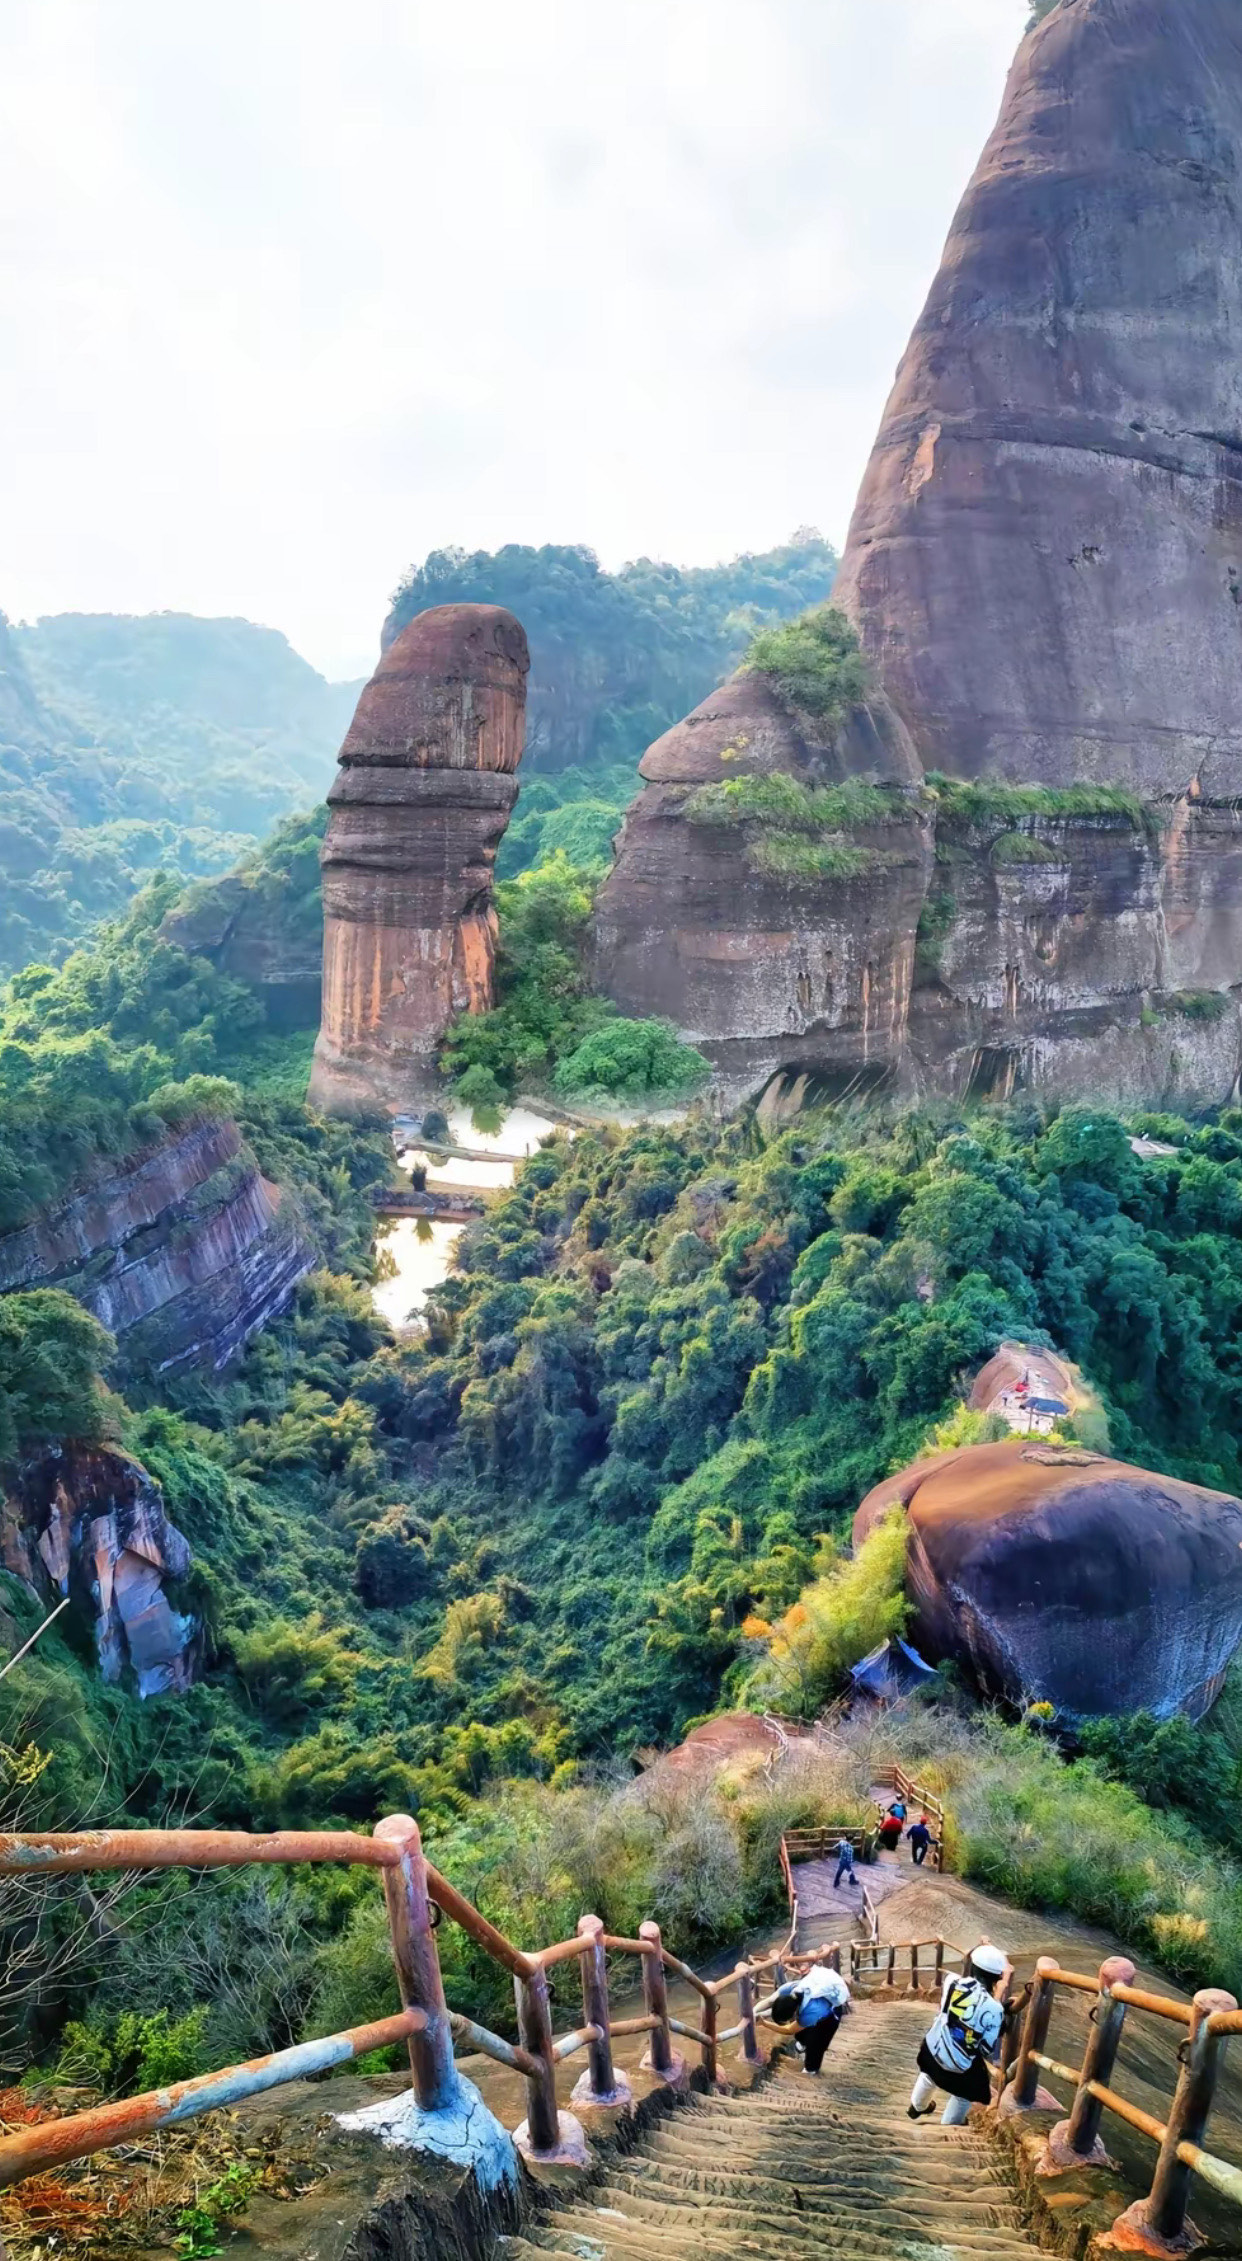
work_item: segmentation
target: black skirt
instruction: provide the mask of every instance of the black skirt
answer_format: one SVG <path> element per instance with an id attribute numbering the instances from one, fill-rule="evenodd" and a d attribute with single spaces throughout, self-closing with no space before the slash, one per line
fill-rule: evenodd
<path id="1" fill-rule="evenodd" d="M 944 2066 L 932 2055 L 925 2038 L 920 2045 L 917 2061 L 919 2070 L 938 2087 L 949 2094 L 975 2104 L 988 2105 L 992 2094 L 988 2060 L 982 2055 L 977 2056 L 965 2073 Z"/>

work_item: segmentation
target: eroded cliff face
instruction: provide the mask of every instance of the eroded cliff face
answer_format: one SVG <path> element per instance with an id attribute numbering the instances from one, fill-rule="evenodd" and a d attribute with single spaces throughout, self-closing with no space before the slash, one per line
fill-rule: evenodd
<path id="1" fill-rule="evenodd" d="M 627 1014 L 667 1016 L 712 1061 L 721 1094 L 737 1098 L 782 1072 L 792 1080 L 811 1070 L 821 1091 L 865 1090 L 892 1073 L 903 1052 L 919 915 L 931 862 L 931 830 L 917 787 L 918 767 L 907 734 L 883 699 L 858 706 L 831 732 L 818 731 L 782 701 L 764 675 L 738 674 L 649 750 L 639 768 L 645 787 L 627 813 L 614 866 L 596 901 L 596 978 Z M 809 794 L 845 788 L 840 824 L 797 834 L 776 815 L 736 821 L 726 789 L 745 780 L 789 780 Z M 844 867 L 829 877 L 815 867 L 817 859 Z M 849 786 L 873 787 L 850 807 Z"/>
<path id="2" fill-rule="evenodd" d="M 516 771 L 523 751 L 525 684 L 530 659 L 523 630 L 512 614 L 492 605 L 449 605 L 419 614 L 388 647 L 363 694 L 341 750 L 322 859 L 324 898 L 323 1008 L 309 1095 L 316 1104 L 338 1112 L 420 1097 L 435 1088 L 435 1049 L 456 1012 L 490 1006 L 496 934 L 492 886 L 495 857 L 517 794 Z"/>
<path id="3" fill-rule="evenodd" d="M 680 778 L 706 779 L 739 718 L 764 762 L 804 774 L 797 724 L 743 676 L 651 749 L 599 908 L 599 977 L 625 1009 L 666 1012 L 711 1058 L 725 1094 L 763 1090 L 777 1106 L 860 1068 L 915 1094 L 999 1096 L 1019 1088 L 1125 1104 L 1208 1105 L 1231 1097 L 1242 1058 L 1242 418 L 1242 17 L 1234 0 L 1064 0 L 1020 48 L 998 123 L 953 225 L 940 272 L 901 366 L 861 492 L 833 599 L 855 626 L 875 692 L 909 763 L 849 759 L 848 773 L 907 784 L 910 853 L 847 879 L 828 865 L 792 886 L 759 881 L 739 835 L 703 831 Z"/>
<path id="4" fill-rule="evenodd" d="M 191 1550 L 182 1533 L 167 1519 L 160 1487 L 139 1463 L 117 1448 L 69 1446 L 44 1452 L 11 1473 L 0 1509 L 0 1562 L 46 1606 L 66 1597 L 92 1622 L 101 1677 L 116 1685 L 132 1674 L 141 1697 L 181 1689 L 194 1677 L 198 1627 L 192 1612 L 177 1606 L 177 1589 L 192 1567 Z"/>
<path id="5" fill-rule="evenodd" d="M 941 268 L 899 370 L 854 515 L 833 598 L 854 621 L 928 768 L 1055 785 L 1086 779 L 1131 785 L 1144 794 L 1228 798 L 1242 791 L 1242 27 L 1235 0 L 1185 0 L 1167 9 L 1144 0 L 1066 0 L 1021 46 L 997 125 L 953 223 Z"/>
<path id="6" fill-rule="evenodd" d="M 256 1329 L 282 1309 L 315 1260 L 285 1193 L 262 1177 L 231 1119 L 214 1119 L 189 1126 L 159 1144 L 96 1172 L 90 1182 L 19 1230 L 0 1237 L 0 1291 L 53 1285 L 69 1291 L 118 1338 L 118 1372 L 168 1372 L 191 1362 L 223 1367 Z"/>

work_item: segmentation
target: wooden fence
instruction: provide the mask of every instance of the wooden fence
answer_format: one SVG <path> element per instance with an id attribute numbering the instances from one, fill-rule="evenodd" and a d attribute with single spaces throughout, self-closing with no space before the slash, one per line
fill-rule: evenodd
<path id="1" fill-rule="evenodd" d="M 588 2064 L 574 2100 L 585 2107 L 614 2104 L 628 2093 L 613 2072 L 612 2043 L 618 2036 L 649 2035 L 646 2064 L 659 2079 L 680 2080 L 685 2068 L 672 2043 L 675 2036 L 696 2045 L 707 2083 L 717 2083 L 719 2049 L 737 2041 L 747 2063 L 761 2063 L 756 2023 L 769 2004 L 758 1999 L 765 1976 L 776 1983 L 815 1958 L 783 1951 L 741 1962 L 724 1978 L 707 1980 L 665 1948 L 657 1924 L 644 1922 L 636 1939 L 609 1935 L 596 1915 L 583 1915 L 575 1937 L 529 1953 L 515 1947 L 424 1858 L 417 1824 L 408 1816 L 382 1820 L 371 1838 L 349 1832 L 244 1832 L 147 1830 L 0 1836 L 0 1871 L 32 1880 L 42 1875 L 148 1869 L 204 1870 L 253 1864 L 349 1863 L 378 1869 L 387 1907 L 401 2014 L 210 2074 L 0 2136 L 0 2187 L 310 2075 L 352 2062 L 377 2048 L 404 2041 L 408 2048 L 414 2095 L 425 2111 L 445 2109 L 454 2101 L 454 2041 L 524 2076 L 528 2116 L 517 2137 L 528 2157 L 553 2160 L 562 2155 L 562 2122 L 554 2093 L 557 2064 L 583 2050 Z M 519 2041 L 515 2044 L 448 2008 L 433 1930 L 441 1915 L 457 1923 L 515 1982 Z M 580 1966 L 583 2024 L 558 2036 L 553 2034 L 548 1973 L 571 1960 Z M 609 2008 L 609 1956 L 638 1957 L 642 1973 L 644 2016 L 615 2020 Z M 667 1973 L 682 1979 L 697 1998 L 697 2024 L 680 2020 L 668 2009 Z M 736 1994 L 737 2020 L 721 2030 L 718 2003 L 731 1992 Z"/>
<path id="2" fill-rule="evenodd" d="M 529 1953 L 515 1947 L 425 1860 L 414 1820 L 392 1815 L 369 1838 L 349 1832 L 126 1831 L 0 1837 L 0 1871 L 32 1879 L 52 1873 L 341 1862 L 378 1869 L 386 1903 L 401 2013 L 235 2067 L 0 2136 L 0 2187 L 402 2041 L 408 2046 L 414 2097 L 425 2111 L 450 2109 L 456 2101 L 455 2040 L 523 2075 L 528 2116 L 517 2137 L 528 2157 L 565 2157 L 555 2086 L 556 2064 L 583 2050 L 588 2063 L 574 2097 L 583 2107 L 615 2105 L 628 2094 L 613 2065 L 613 2039 L 646 2033 L 648 2069 L 667 2082 L 682 2076 L 673 2036 L 695 2044 L 707 2083 L 718 2082 L 720 2048 L 736 2041 L 747 2064 L 762 2062 L 757 2031 L 772 1998 L 759 1999 L 762 1978 L 779 1984 L 820 1956 L 846 1972 L 856 1992 L 895 2000 L 911 1991 L 936 1996 L 947 1967 L 964 1964 L 969 1953 L 939 1940 L 884 1945 L 875 1938 L 796 1954 L 791 1947 L 740 1963 L 725 1977 L 709 1982 L 665 1948 L 656 1923 L 642 1923 L 637 1939 L 609 1935 L 596 1915 L 582 1916 L 575 1937 Z M 1204 1989 L 1188 2005 L 1135 1987 L 1133 1964 L 1112 1957 L 1093 1979 L 1041 1957 L 1030 1985 L 1010 2006 L 996 2079 L 1002 2118 L 1037 2107 L 1040 2069 L 1075 2086 L 1070 2115 L 1051 2129 L 1042 2166 L 1047 2174 L 1099 2160 L 1101 2114 L 1112 2112 L 1159 2146 L 1150 2194 L 1120 2218 L 1120 2243 L 1180 2247 L 1193 2175 L 1242 2207 L 1242 2170 L 1203 2148 L 1222 2048 L 1242 2027 L 1242 2012 L 1232 1994 Z M 515 1981 L 519 2040 L 515 2045 L 447 2007 L 433 1926 L 432 1908 L 461 1927 Z M 1109 2085 L 1125 2019 L 1131 2008 L 1183 2028 L 1176 2090 L 1164 2122 L 1134 2106 Z M 1077 2068 L 1047 2053 L 1049 2027 L 1058 1988 L 1094 1996 L 1086 2050 Z M 553 2035 L 548 1973 L 570 1961 L 579 1965 L 584 2021 L 570 2032 Z M 644 2015 L 614 2020 L 609 2001 L 609 1956 L 640 1960 Z M 697 2024 L 679 2020 L 668 2009 L 667 1973 L 682 1979 L 697 1999 Z M 735 1992 L 737 2018 L 721 2030 L 719 2000 Z"/>

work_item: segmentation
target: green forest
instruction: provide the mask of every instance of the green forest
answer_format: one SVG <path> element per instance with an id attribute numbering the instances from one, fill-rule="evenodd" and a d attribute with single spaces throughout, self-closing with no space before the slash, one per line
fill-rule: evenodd
<path id="1" fill-rule="evenodd" d="M 753 1117 L 554 1135 L 465 1239 L 419 1338 L 394 1338 L 372 1307 L 372 1189 L 392 1168 L 387 1132 L 315 1118 L 296 1094 L 303 1039 L 270 1031 L 255 996 L 154 935 L 175 885 L 162 881 L 92 948 L 12 981 L 0 1030 L 5 1224 L 17 1225 L 103 1152 L 212 1107 L 234 1109 L 266 1173 L 293 1189 L 319 1245 L 320 1267 L 229 1373 L 110 1384 L 110 1343 L 73 1301 L 51 1289 L 0 1304 L 0 1449 L 13 1461 L 66 1434 L 115 1440 L 155 1473 L 196 1557 L 184 1603 L 202 1620 L 203 1678 L 187 1695 L 144 1704 L 97 1681 L 87 1625 L 71 1609 L 0 1691 L 6 1806 L 28 1823 L 110 1820 L 368 1825 L 386 1808 L 417 1812 L 441 1862 L 501 1921 L 545 1929 L 539 1880 L 556 1845 L 567 1903 L 583 1889 L 618 1924 L 645 1898 L 693 1949 L 774 1906 L 773 1808 L 757 1793 L 709 1816 L 718 1858 L 693 1907 L 648 1809 L 622 1786 L 631 1756 L 767 1684 L 766 1625 L 812 1591 L 822 1632 L 788 1708 L 814 1709 L 838 1691 L 844 1666 L 903 1620 L 893 1553 L 883 1534 L 853 1563 L 840 1550 L 861 1493 L 930 1442 L 971 1435 L 961 1382 L 1005 1335 L 1056 1342 L 1093 1378 L 1119 1455 L 1237 1490 L 1242 1299 L 1242 1111 L 1202 1124 L 1076 1108 L 822 1112 L 773 1137 Z M 1104 1731 L 1070 1770 L 1027 1728 L 971 1722 L 947 1684 L 937 1739 L 968 1816 L 1002 1763 L 1047 1819 L 1035 1878 L 1026 1841 L 966 1827 L 966 1858 L 1006 1888 L 1137 1925 L 1184 1974 L 1217 1972 L 1236 1949 L 1239 1747 L 1224 1721 Z M 349 1879 L 278 1885 L 230 1878 L 199 1889 L 177 1912 L 178 1966 L 149 1952 L 172 1886 L 140 1888 L 132 1932 L 47 1998 L 6 2045 L 107 2083 L 134 2074 L 140 2045 L 188 2067 L 320 2029 L 388 1985 L 374 1899 Z M 1066 1831 L 1080 1797 L 1121 1801 L 1115 1859 L 1084 1874 Z M 457 1942 L 453 1999 L 504 2018 L 494 1979 Z M 1211 1883 L 1211 1920 L 1185 1937 L 1167 1931 L 1188 1873 Z M 14 1647 L 38 1616 L 24 1588 L 6 1577 L 3 1604 Z M 1175 1151 L 1139 1161 L 1129 1139 L 1142 1129 Z M 282 1985 L 259 1984 L 278 1936 Z"/>
<path id="2" fill-rule="evenodd" d="M 105 1330 L 55 1286 L 0 1299 L 0 1460 L 8 1475 L 67 1437 L 136 1456 L 155 1477 L 194 1557 L 173 1598 L 199 1625 L 197 1684 L 146 1703 L 98 1678 L 91 1616 L 80 1595 L 0 1688 L 0 1819 L 25 1827 L 111 1822 L 369 1827 L 386 1809 L 415 1812 L 438 1861 L 497 1923 L 534 1940 L 593 1906 L 620 1932 L 653 1912 L 687 1954 L 713 1950 L 778 1910 L 780 1829 L 864 1806 L 873 1749 L 776 1786 L 753 1777 L 677 1791 L 647 1759 L 722 1706 L 753 1704 L 811 1716 L 842 1691 L 849 1665 L 906 1622 L 900 1533 L 886 1524 L 851 1555 L 851 1515 L 864 1492 L 917 1454 L 990 1433 L 964 1406 L 969 1377 L 1004 1338 L 1053 1344 L 1083 1368 L 1099 1398 L 1083 1441 L 1201 1483 L 1242 1491 L 1242 1109 L 1200 1120 L 1037 1105 L 820 1108 L 777 1130 L 748 1108 L 723 1122 L 693 1102 L 704 1064 L 661 1024 L 625 1022 L 589 990 L 584 946 L 601 862 L 558 841 L 500 884 L 497 1006 L 450 1029 L 441 1065 L 481 1120 L 520 1091 L 682 1101 L 680 1120 L 555 1132 L 464 1237 L 418 1334 L 395 1335 L 375 1310 L 375 1197 L 395 1169 L 387 1121 L 327 1122 L 304 1104 L 313 1028 L 284 1017 L 262 986 L 196 952 L 193 938 L 219 884 L 159 873 L 83 947 L 13 974 L 0 1002 L 0 1232 L 19 1232 L 94 1171 L 216 1113 L 235 1117 L 261 1171 L 291 1199 L 318 1261 L 287 1310 L 224 1373 L 121 1370 Z M 1069 1908 L 1122 1930 L 1184 1980 L 1222 1980 L 1242 1954 L 1242 1692 L 1232 1684 L 1207 1721 L 1103 1720 L 1066 1746 L 1033 1721 L 985 1710 L 945 1670 L 888 1741 L 951 1794 L 960 1865 L 1018 1901 Z M 43 1911 L 58 1950 L 50 1982 L 13 1996 L 0 2059 L 114 2094 L 385 2012 L 392 1990 L 381 1908 L 367 1877 L 322 1871 L 293 1880 L 237 1874 L 127 1886 L 124 1923 L 102 1935 L 68 1889 Z M 809 789 L 742 777 L 710 789 L 693 817 L 813 849 L 882 814 L 871 787 Z M 822 722 L 858 693 L 855 644 L 826 612 L 760 626 L 738 650 Z M 320 812 L 287 820 L 234 878 L 261 928 L 304 946 L 317 928 Z M 1057 797 L 930 779 L 942 822 L 1020 840 Z M 442 1940 L 453 2004 L 512 2027 L 497 1973 L 454 1932 Z M 0 1572 L 0 1646 L 11 1653 L 40 1621 L 29 1588 Z M 29 1906 L 0 1893 L 0 1942 L 20 1966 Z M 1077 788 L 1075 803 L 1139 825 L 1138 804 Z"/>

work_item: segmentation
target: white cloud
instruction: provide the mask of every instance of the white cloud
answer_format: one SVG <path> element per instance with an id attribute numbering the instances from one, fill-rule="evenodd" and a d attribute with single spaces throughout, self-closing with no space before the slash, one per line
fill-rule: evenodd
<path id="1" fill-rule="evenodd" d="M 0 415 L 8 442 L 0 479 L 0 604 L 17 616 L 62 609 L 238 611 L 279 626 L 330 672 L 366 665 L 389 590 L 407 561 L 443 541 L 587 540 L 612 564 L 643 551 L 693 562 L 772 542 L 809 519 L 840 540 L 892 372 L 933 271 L 951 213 L 994 115 L 1026 0 L 501 0 L 450 9 L 433 0 L 212 0 L 10 0 L 0 20 Z"/>

